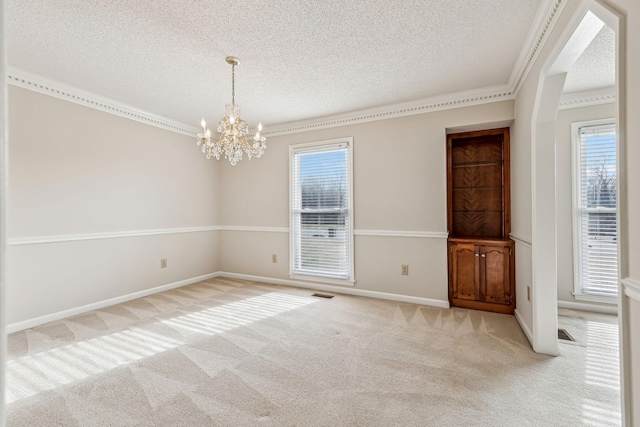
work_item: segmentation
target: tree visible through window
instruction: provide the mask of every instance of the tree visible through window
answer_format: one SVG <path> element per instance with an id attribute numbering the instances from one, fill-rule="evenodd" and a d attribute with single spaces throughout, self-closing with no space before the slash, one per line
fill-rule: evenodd
<path id="1" fill-rule="evenodd" d="M 317 144 L 295 146 L 291 147 L 291 176 L 292 236 L 291 240 L 292 260 L 292 274 L 312 275 L 341 279 L 351 279 L 352 270 L 351 190 L 350 152 L 349 141 L 342 141 Z"/>
<path id="2" fill-rule="evenodd" d="M 575 275 L 576 279 L 575 290 L 576 294 L 587 294 L 605 296 L 617 296 L 618 287 L 617 196 L 616 141 L 615 123 L 575 124 L 573 130 L 575 135 L 574 158 L 575 172 L 574 176 L 575 224 L 574 230 L 576 234 L 574 248 L 576 255 Z"/>

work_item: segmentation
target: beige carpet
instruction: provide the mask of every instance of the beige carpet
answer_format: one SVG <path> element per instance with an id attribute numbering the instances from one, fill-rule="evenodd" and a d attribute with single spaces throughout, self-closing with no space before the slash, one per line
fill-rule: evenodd
<path id="1" fill-rule="evenodd" d="M 610 318 L 591 320 L 561 317 L 561 323 L 577 339 L 577 343 L 561 343 L 561 356 L 554 358 L 535 354 L 512 316 L 460 309 L 447 310 L 402 303 L 340 295 L 330 299 L 311 297 L 312 291 L 224 279 L 214 279 L 9 335 L 8 426 L 474 426 L 540 426 L 619 425 L 616 326 Z"/>

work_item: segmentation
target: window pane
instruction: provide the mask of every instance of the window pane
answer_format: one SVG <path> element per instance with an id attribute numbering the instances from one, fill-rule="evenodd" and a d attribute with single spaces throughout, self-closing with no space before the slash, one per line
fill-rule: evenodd
<path id="1" fill-rule="evenodd" d="M 617 196 L 616 145 L 615 126 L 612 124 L 599 126 L 587 126 L 579 128 L 579 146 L 577 151 L 579 168 L 578 198 L 579 202 L 578 212 L 579 216 L 579 256 L 581 281 L 579 290 L 583 293 L 616 296 L 618 285 L 617 210 Z"/>
<path id="2" fill-rule="evenodd" d="M 333 144 L 326 146 L 319 146 L 292 151 L 293 178 L 292 205 L 293 233 L 292 249 L 294 256 L 293 273 L 315 275 L 336 278 L 351 278 L 350 255 L 350 235 L 349 212 L 350 206 L 348 158 L 349 153 L 346 144 Z"/>

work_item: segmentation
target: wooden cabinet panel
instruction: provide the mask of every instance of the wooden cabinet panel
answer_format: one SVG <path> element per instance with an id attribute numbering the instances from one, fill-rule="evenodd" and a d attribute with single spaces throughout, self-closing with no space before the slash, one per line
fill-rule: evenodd
<path id="1" fill-rule="evenodd" d="M 452 294 L 454 298 L 474 300 L 478 299 L 480 295 L 479 290 L 479 266 L 476 262 L 477 253 L 475 244 L 461 244 L 455 246 L 452 253 L 452 269 L 453 273 L 452 282 Z"/>
<path id="2" fill-rule="evenodd" d="M 461 211 L 496 211 L 501 212 L 503 209 L 502 187 L 482 187 L 478 188 L 454 188 L 452 192 L 452 208 L 454 212 Z"/>
<path id="3" fill-rule="evenodd" d="M 489 164 L 463 167 L 461 166 L 452 168 L 451 175 L 452 173 L 450 184 L 452 188 L 474 188 L 479 187 L 502 186 L 502 164 L 493 163 Z"/>
<path id="4" fill-rule="evenodd" d="M 503 246 L 480 246 L 479 249 L 481 259 L 480 268 L 480 275 L 481 291 L 480 300 L 491 303 L 510 304 L 511 291 L 510 288 L 510 263 L 509 261 L 510 251 L 509 247 Z"/>
<path id="5" fill-rule="evenodd" d="M 470 211 L 468 212 L 453 212 L 452 216 L 454 221 L 453 227 L 451 231 L 451 235 L 460 236 L 484 238 L 490 237 L 495 238 L 500 238 L 502 234 L 502 229 L 500 219 L 502 212 L 482 211 Z"/>
<path id="6" fill-rule="evenodd" d="M 453 143 L 457 146 L 452 157 L 453 165 L 483 162 L 500 161 L 503 159 L 502 140 L 502 135 L 496 134 L 494 135 L 480 135 L 473 137 L 465 137 L 465 135 L 458 136 L 453 136 Z"/>

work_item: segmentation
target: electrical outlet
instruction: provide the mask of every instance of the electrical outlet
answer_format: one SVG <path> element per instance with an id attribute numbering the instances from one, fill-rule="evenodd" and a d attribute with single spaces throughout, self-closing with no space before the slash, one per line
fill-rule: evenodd
<path id="1" fill-rule="evenodd" d="M 277 263 L 278 261 L 278 259 L 277 254 L 272 254 L 272 263 Z"/>
<path id="2" fill-rule="evenodd" d="M 168 259 L 164 258 L 160 260 L 161 268 L 166 268 L 167 266 L 167 260 Z"/>
<path id="3" fill-rule="evenodd" d="M 401 275 L 408 275 L 409 273 L 409 266 L 405 264 L 403 264 L 401 268 Z"/>
<path id="4" fill-rule="evenodd" d="M 527 286 L 527 300 L 530 301 L 531 301 L 531 287 L 529 286 Z"/>

